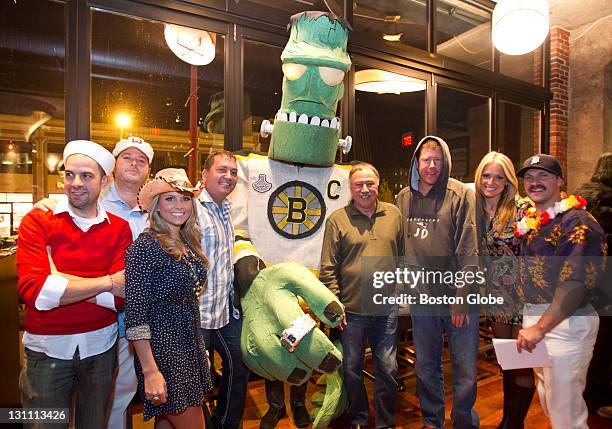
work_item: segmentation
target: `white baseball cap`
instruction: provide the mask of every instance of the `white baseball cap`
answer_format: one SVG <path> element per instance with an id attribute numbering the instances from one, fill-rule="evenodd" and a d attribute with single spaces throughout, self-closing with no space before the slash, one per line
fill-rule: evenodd
<path id="1" fill-rule="evenodd" d="M 147 156 L 150 165 L 151 164 L 154 156 L 154 151 L 151 145 L 145 141 L 141 138 L 135 136 L 131 136 L 126 139 L 123 139 L 116 143 L 115 147 L 112 154 L 115 157 L 119 156 L 120 153 L 129 148 L 133 147 L 137 149 Z"/>

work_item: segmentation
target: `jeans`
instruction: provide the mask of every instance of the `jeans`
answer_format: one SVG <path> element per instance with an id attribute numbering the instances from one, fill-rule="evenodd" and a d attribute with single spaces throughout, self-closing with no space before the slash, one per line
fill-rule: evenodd
<path id="1" fill-rule="evenodd" d="M 284 382 L 278 380 L 272 381 L 265 379 L 265 387 L 266 397 L 270 408 L 280 409 L 285 408 L 284 391 Z M 305 398 L 308 382 L 304 382 L 301 386 L 290 385 L 290 403 L 291 407 L 304 406 L 305 404 Z"/>
<path id="2" fill-rule="evenodd" d="M 398 311 L 396 307 L 387 315 L 371 316 L 346 313 L 347 324 L 342 333 L 344 384 L 349 396 L 349 407 L 347 413 L 347 417 L 350 423 L 367 426 L 369 414 L 368 398 L 363 380 L 363 369 L 365 349 L 365 339 L 367 338 L 371 348 L 374 361 L 375 373 L 375 383 L 374 406 L 376 414 L 376 427 L 387 427 L 395 425 L 395 407 L 397 392 L 397 362 L 396 360 Z"/>
<path id="3" fill-rule="evenodd" d="M 49 357 L 45 353 L 33 351 L 25 347 L 25 364 L 20 375 L 19 383 L 20 387 L 22 404 L 24 408 L 42 407 L 49 408 L 71 408 L 72 393 L 76 393 L 75 412 L 75 428 L 100 429 L 106 428 L 113 382 L 113 375 L 116 363 L 116 344 L 104 353 L 80 360 L 78 348 L 71 360 L 65 360 Z M 45 423 L 24 424 L 24 427 L 33 428 L 59 427 L 55 424 Z"/>
<path id="4" fill-rule="evenodd" d="M 451 414 L 452 428 L 463 429 L 478 428 L 480 423 L 478 415 L 473 408 L 476 399 L 477 389 L 476 383 L 477 379 L 476 363 L 478 351 L 479 332 L 478 315 L 470 314 L 470 323 L 458 328 L 453 326 L 450 315 L 433 316 L 427 315 L 419 316 L 418 309 L 412 308 L 413 340 L 416 351 L 417 363 L 416 362 L 417 391 L 423 416 L 424 425 L 436 428 L 443 428 L 445 419 L 445 406 L 444 383 L 442 364 L 443 340 L 443 332 L 447 332 L 451 358 L 453 403 Z"/>
<path id="5" fill-rule="evenodd" d="M 215 409 L 212 418 L 216 428 L 235 429 L 239 427 L 242 417 L 246 397 L 249 372 L 242 360 L 240 346 L 242 319 L 235 319 L 230 312 L 229 323 L 220 329 L 200 329 L 207 348 L 216 350 L 222 358 L 222 379 Z"/>

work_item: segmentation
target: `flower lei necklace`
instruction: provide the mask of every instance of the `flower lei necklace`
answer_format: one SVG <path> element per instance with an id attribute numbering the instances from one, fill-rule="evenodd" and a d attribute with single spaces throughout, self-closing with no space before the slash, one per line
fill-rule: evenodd
<path id="1" fill-rule="evenodd" d="M 523 213 L 524 215 L 517 223 L 514 228 L 515 236 L 520 238 L 532 230 L 538 230 L 557 216 L 573 208 L 585 209 L 587 204 L 586 200 L 579 196 L 571 195 L 568 196 L 565 192 L 561 194 L 563 199 L 556 203 L 538 216 L 536 216 L 536 207 L 528 207 Z"/>

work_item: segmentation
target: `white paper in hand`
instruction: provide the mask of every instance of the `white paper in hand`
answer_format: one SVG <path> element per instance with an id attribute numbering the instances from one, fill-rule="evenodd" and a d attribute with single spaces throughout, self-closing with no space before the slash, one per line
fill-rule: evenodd
<path id="1" fill-rule="evenodd" d="M 520 354 L 517 351 L 515 339 L 492 339 L 498 362 L 503 370 L 507 370 L 523 368 L 529 368 L 548 367 L 552 366 L 552 362 L 548 354 L 544 341 L 539 342 L 531 353 L 523 349 Z"/>

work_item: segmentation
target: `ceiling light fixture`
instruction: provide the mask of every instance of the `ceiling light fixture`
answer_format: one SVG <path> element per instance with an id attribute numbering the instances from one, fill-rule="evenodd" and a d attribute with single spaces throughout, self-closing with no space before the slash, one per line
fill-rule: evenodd
<path id="1" fill-rule="evenodd" d="M 406 92 L 414 92 L 421 91 L 426 89 L 426 82 L 422 80 L 399 74 L 376 69 L 366 69 L 355 72 L 355 89 L 359 91 L 372 92 L 382 94 L 387 93 L 398 94 Z"/>
<path id="2" fill-rule="evenodd" d="M 492 39 L 495 46 L 499 51 L 508 55 L 522 55 L 533 51 L 543 43 L 549 31 L 549 7 L 546 0 L 499 0 L 493 12 L 492 19 Z"/>
<path id="3" fill-rule="evenodd" d="M 182 60 L 190 64 L 198 66 L 206 65 L 212 62 L 215 57 L 215 47 L 214 43 L 215 35 L 203 30 L 171 24 L 165 24 L 164 36 L 167 44 L 174 54 Z"/>

